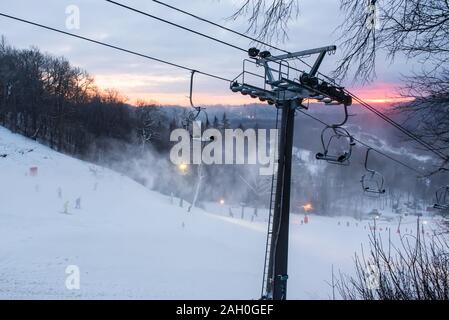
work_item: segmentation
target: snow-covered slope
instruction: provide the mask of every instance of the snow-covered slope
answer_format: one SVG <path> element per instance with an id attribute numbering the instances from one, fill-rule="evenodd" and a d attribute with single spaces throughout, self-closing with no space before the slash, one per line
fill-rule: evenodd
<path id="1" fill-rule="evenodd" d="M 199 299 L 254 299 L 259 297 L 263 265 L 266 225 L 261 221 L 249 222 L 213 214 L 196 209 L 191 214 L 166 197 L 151 191 L 124 176 L 104 168 L 68 157 L 0 127 L 0 173 L 0 298 L 90 298 Z M 298 215 L 292 218 L 291 235 L 289 298 L 329 298 L 331 288 L 324 282 L 331 278 L 331 265 L 346 272 L 352 270 L 352 255 L 367 238 L 367 222 L 359 223 L 350 218 L 329 218 L 312 216 L 308 225 L 300 225 Z M 81 273 L 81 290 L 68 290 L 65 285 L 67 275 L 65 271 L 68 265 L 77 265 Z M 38 167 L 37 177 L 30 174 L 30 167 Z M 76 198 L 81 198 L 81 209 L 75 209 Z M 398 222 L 390 222 L 394 227 Z"/>

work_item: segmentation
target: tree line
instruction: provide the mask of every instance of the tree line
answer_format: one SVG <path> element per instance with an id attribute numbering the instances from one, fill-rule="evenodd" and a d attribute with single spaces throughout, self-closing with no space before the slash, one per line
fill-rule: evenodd
<path id="1" fill-rule="evenodd" d="M 160 109 L 152 105 L 141 103 L 138 108 L 128 105 L 125 98 L 114 90 L 100 90 L 95 84 L 93 77 L 83 70 L 73 66 L 64 58 L 42 53 L 36 48 L 20 50 L 10 47 L 3 37 L 0 42 L 0 124 L 13 132 L 18 133 L 47 145 L 55 150 L 84 158 L 100 158 L 104 156 L 111 144 L 139 144 L 144 146 L 151 141 L 155 148 L 162 150 L 167 147 L 164 143 L 163 136 L 168 136 L 168 126 Z"/>
<path id="2" fill-rule="evenodd" d="M 102 90 L 95 85 L 94 78 L 82 69 L 71 65 L 67 59 L 43 53 L 37 48 L 17 49 L 7 44 L 3 37 L 0 41 L 0 125 L 12 131 L 37 141 L 57 151 L 85 160 L 105 165 L 127 174 L 132 178 L 144 184 L 146 180 L 143 171 L 153 170 L 155 175 L 161 175 L 158 184 L 150 187 L 168 194 L 175 192 L 189 198 L 188 188 L 196 183 L 196 170 L 192 166 L 190 174 L 184 177 L 177 177 L 175 166 L 169 162 L 169 150 L 175 142 L 170 142 L 170 133 L 175 129 L 183 127 L 190 111 L 186 108 L 171 109 L 140 101 L 133 105 L 128 104 L 125 97 L 115 90 Z M 227 193 L 223 181 L 217 177 L 226 172 L 225 176 L 230 176 L 236 179 L 237 172 L 231 165 L 224 168 L 205 168 L 209 183 L 218 189 L 208 198 L 221 196 Z M 204 123 L 203 129 L 212 128 L 223 130 L 231 127 L 231 123 L 225 112 L 220 116 L 213 116 Z M 156 170 L 148 160 L 155 157 L 164 163 L 164 169 Z M 136 168 L 129 168 L 129 165 L 137 163 Z M 243 168 L 239 168 L 239 172 L 243 175 Z M 174 185 L 172 180 L 178 180 Z"/>

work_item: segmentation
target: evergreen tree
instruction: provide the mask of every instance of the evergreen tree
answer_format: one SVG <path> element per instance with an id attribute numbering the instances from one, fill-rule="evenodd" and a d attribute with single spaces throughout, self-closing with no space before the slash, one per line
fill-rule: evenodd
<path id="1" fill-rule="evenodd" d="M 208 128 L 210 128 L 211 124 L 208 117 L 207 116 L 205 126 L 206 130 Z"/>
<path id="2" fill-rule="evenodd" d="M 212 125 L 214 129 L 215 128 L 218 129 L 219 127 L 219 122 L 217 117 L 215 116 L 214 115 L 214 120 Z"/>
<path id="3" fill-rule="evenodd" d="M 224 112 L 222 118 L 221 128 L 224 129 L 229 129 L 230 127 L 230 122 L 228 118 L 227 117 L 226 112 Z"/>

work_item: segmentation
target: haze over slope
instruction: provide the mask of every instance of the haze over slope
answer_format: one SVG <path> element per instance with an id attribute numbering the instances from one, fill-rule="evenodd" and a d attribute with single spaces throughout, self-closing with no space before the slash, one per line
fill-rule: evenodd
<path id="1" fill-rule="evenodd" d="M 0 173 L 0 298 L 96 298 L 195 299 L 253 299 L 259 297 L 263 263 L 266 226 L 262 218 L 254 222 L 215 215 L 196 208 L 190 215 L 185 208 L 180 208 L 177 199 L 171 204 L 170 198 L 151 191 L 128 178 L 115 172 L 66 156 L 0 127 Z M 352 270 L 352 255 L 367 238 L 367 221 L 357 223 L 353 218 L 331 218 L 311 216 L 309 225 L 300 225 L 301 216 L 294 215 L 291 222 L 289 298 L 329 298 L 331 289 L 324 281 L 330 279 L 331 265 L 346 272 Z M 81 273 L 81 290 L 66 290 L 66 269 L 70 265 L 79 266 Z M 38 167 L 38 176 L 30 176 L 30 167 Z M 75 200 L 81 196 L 81 209 L 75 209 Z M 397 226 L 397 221 L 393 221 L 384 225 Z M 64 213 L 66 203 L 69 215 Z"/>

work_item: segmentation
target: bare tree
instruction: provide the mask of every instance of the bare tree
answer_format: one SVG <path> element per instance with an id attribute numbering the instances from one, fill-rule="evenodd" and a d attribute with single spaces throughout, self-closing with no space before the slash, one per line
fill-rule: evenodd
<path id="1" fill-rule="evenodd" d="M 140 143 L 142 148 L 142 152 L 145 152 L 147 144 L 149 144 L 155 139 L 159 137 L 157 125 L 161 118 L 159 114 L 158 109 L 154 106 L 149 105 L 143 102 L 138 102 L 136 114 L 137 118 L 137 127 L 136 129 Z"/>
<path id="2" fill-rule="evenodd" d="M 406 78 L 406 84 L 401 92 L 404 97 L 410 98 L 411 102 L 403 104 L 397 106 L 397 110 L 407 115 L 405 123 L 412 127 L 417 135 L 426 140 L 431 141 L 435 148 L 441 151 L 449 150 L 449 69 L 442 68 L 441 72 L 429 72 L 425 71 Z"/>
<path id="3" fill-rule="evenodd" d="M 426 1 L 414 0 L 392 0 L 388 1 L 372 0 L 341 0 L 341 11 L 345 14 L 345 18 L 339 29 L 342 35 L 340 40 L 344 50 L 344 57 L 335 73 L 339 76 L 345 76 L 354 66 L 356 78 L 364 80 L 371 79 L 375 74 L 376 54 L 381 50 L 386 52 L 392 60 L 399 54 L 403 54 L 408 58 L 418 58 L 422 61 L 432 65 L 432 69 L 435 70 L 449 61 L 449 2 L 445 0 L 430 0 Z"/>
<path id="4" fill-rule="evenodd" d="M 399 54 L 407 59 L 414 59 L 421 65 L 421 69 L 412 74 L 403 76 L 405 84 L 400 93 L 407 98 L 408 103 L 403 103 L 396 109 L 407 116 L 405 123 L 415 134 L 432 145 L 438 150 L 443 151 L 449 149 L 449 117 L 448 113 L 449 91 L 449 70 L 447 66 L 449 59 L 449 1 L 445 0 L 393 0 L 389 1 L 373 0 L 341 0 L 341 10 L 345 15 L 344 23 L 338 28 L 342 35 L 340 39 L 344 52 L 344 56 L 335 72 L 336 77 L 343 78 L 353 71 L 355 79 L 369 81 L 375 79 L 376 58 L 379 52 L 385 52 L 392 63 Z"/>
<path id="5" fill-rule="evenodd" d="M 242 6 L 230 17 L 234 20 L 242 16 L 248 18 L 249 26 L 246 32 L 251 33 L 256 36 L 259 40 L 272 41 L 283 41 L 287 39 L 288 24 L 292 19 L 296 18 L 299 12 L 298 0 L 244 0 Z"/>
<path id="6" fill-rule="evenodd" d="M 393 245 L 391 241 L 384 241 L 373 230 L 370 237 L 370 249 L 367 255 L 363 252 L 355 257 L 355 276 L 341 274 L 336 286 L 342 298 L 352 300 L 356 299 L 367 300 L 449 300 L 449 258 L 448 253 L 449 245 L 446 233 L 440 233 L 426 236 L 423 227 L 417 222 L 416 235 L 404 235 L 399 246 Z"/>

